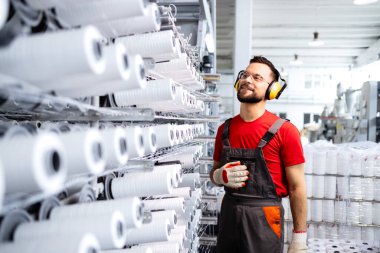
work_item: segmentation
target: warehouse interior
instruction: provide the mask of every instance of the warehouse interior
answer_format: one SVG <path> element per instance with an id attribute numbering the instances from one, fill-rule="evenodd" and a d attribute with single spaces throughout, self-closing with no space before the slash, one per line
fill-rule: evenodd
<path id="1" fill-rule="evenodd" d="M 287 85 L 279 98 L 266 101 L 265 109 L 281 118 L 287 119 L 298 131 L 305 161 L 303 167 L 307 211 L 306 250 L 291 251 L 295 232 L 295 218 L 291 198 L 283 197 L 280 201 L 283 211 L 280 241 L 284 252 L 380 252 L 380 0 L 85 0 L 0 0 L 0 252 L 79 253 L 217 253 L 221 208 L 227 188 L 216 183 L 213 176 L 217 135 L 220 124 L 242 112 L 235 85 L 240 71 L 245 70 L 254 56 L 264 56 L 272 62 Z"/>

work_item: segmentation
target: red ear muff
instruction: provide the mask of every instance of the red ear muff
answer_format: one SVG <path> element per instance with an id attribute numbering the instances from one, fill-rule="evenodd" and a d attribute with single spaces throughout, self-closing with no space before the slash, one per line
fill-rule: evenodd
<path id="1" fill-rule="evenodd" d="M 267 100 L 278 99 L 285 88 L 286 88 L 287 84 L 285 80 L 280 77 L 279 80 L 280 81 L 274 81 L 270 83 L 268 87 L 266 92 L 265 97 Z"/>

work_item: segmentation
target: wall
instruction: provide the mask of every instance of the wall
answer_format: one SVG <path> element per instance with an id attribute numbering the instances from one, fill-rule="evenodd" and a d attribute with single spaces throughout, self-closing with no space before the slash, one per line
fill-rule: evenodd
<path id="1" fill-rule="evenodd" d="M 267 109 L 277 114 L 280 113 L 286 113 L 286 117 L 292 121 L 297 127 L 299 130 L 303 128 L 303 113 L 319 114 L 320 115 L 325 105 L 332 107 L 336 94 L 336 85 L 344 74 L 346 70 L 342 69 L 309 69 L 293 68 L 287 70 L 288 74 L 286 78 L 287 79 L 288 87 L 283 93 L 280 99 L 276 101 L 268 101 L 267 105 Z M 235 78 L 230 74 L 223 74 L 218 85 L 218 92 L 222 98 L 221 106 L 222 117 L 227 118 L 237 114 L 238 111 L 233 112 L 232 102 L 238 102 L 236 98 L 236 93 L 233 89 L 233 85 Z M 308 83 L 312 87 L 305 88 L 305 81 L 311 77 L 312 81 Z M 322 77 L 324 77 L 318 83 L 318 77 Z"/>

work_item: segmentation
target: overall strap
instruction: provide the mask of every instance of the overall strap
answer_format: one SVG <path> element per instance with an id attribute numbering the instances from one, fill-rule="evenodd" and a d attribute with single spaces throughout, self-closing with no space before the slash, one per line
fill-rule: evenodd
<path id="1" fill-rule="evenodd" d="M 274 136 L 284 123 L 289 120 L 280 118 L 276 120 L 268 130 L 262 138 L 259 143 L 258 148 L 263 148 Z"/>
<path id="2" fill-rule="evenodd" d="M 230 118 L 226 120 L 225 123 L 222 133 L 222 141 L 224 146 L 230 146 L 229 137 L 229 129 L 231 118 Z"/>

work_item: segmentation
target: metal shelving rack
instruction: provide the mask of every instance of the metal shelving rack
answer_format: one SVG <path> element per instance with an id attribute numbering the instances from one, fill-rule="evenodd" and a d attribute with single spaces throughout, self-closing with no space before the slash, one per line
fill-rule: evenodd
<path id="1" fill-rule="evenodd" d="M 218 122 L 219 117 L 214 114 L 200 113 L 194 113 L 187 111 L 176 113 L 165 113 L 157 111 L 153 108 L 142 108 L 128 107 L 124 108 L 108 107 L 99 106 L 99 97 L 89 97 L 81 99 L 73 99 L 42 92 L 31 85 L 22 81 L 0 74 L 0 112 L 1 122 L 5 119 L 16 122 L 25 121 L 42 122 L 46 121 L 59 122 L 65 121 L 75 124 L 87 123 L 95 128 L 103 123 L 111 122 L 115 124 L 126 122 L 130 124 L 152 124 L 174 122 L 179 124 L 186 123 L 201 123 L 205 124 Z M 195 1 L 156 1 L 159 6 L 176 6 L 177 15 L 173 20 L 169 17 L 161 17 L 162 20 L 166 19 L 172 24 L 161 29 L 173 29 L 177 32 L 187 36 L 188 40 L 183 42 L 191 52 L 192 57 L 200 64 L 200 55 L 206 52 L 204 37 L 206 32 L 211 32 L 215 38 L 215 30 L 213 26 L 215 22 L 215 0 L 199 0 Z M 59 30 L 63 28 L 55 18 L 54 14 L 51 10 L 37 11 L 31 9 L 19 0 L 12 0 L 11 3 L 16 11 L 12 20 L 13 24 L 8 24 L 7 29 L 0 31 L 0 47 L 10 44 L 15 37 L 23 33 L 30 33 L 41 32 L 41 29 Z M 155 163 L 166 157 L 180 153 L 182 149 L 194 145 L 206 145 L 213 140 L 213 136 L 204 135 L 196 138 L 190 142 L 169 148 L 162 148 L 151 154 L 128 161 L 127 165 L 105 171 L 98 175 L 88 175 L 78 176 L 66 181 L 64 187 L 69 187 L 77 184 L 90 183 L 95 186 L 98 178 L 106 178 L 116 173 L 124 174 L 133 171 L 151 171 Z M 38 193 L 7 197 L 0 211 L 0 219 L 16 209 L 23 209 L 40 202 L 52 196 L 52 194 Z M 187 87 L 196 98 L 205 102 L 207 106 L 214 103 L 218 103 L 220 99 L 217 94 L 207 92 L 207 88 L 199 91 Z M 185 28 L 186 16 L 194 11 L 200 15 L 190 21 L 198 23 L 196 31 L 191 31 Z M 214 244 L 216 238 L 208 238 L 202 237 L 199 251 L 203 252 L 201 247 Z M 201 219 L 201 224 L 208 225 L 216 225 L 216 217 L 205 217 Z M 206 159 L 200 159 L 193 170 L 199 171 Z M 215 75 L 207 74 L 203 76 L 206 84 L 211 82 L 210 78 Z M 216 201 L 211 197 L 204 197 L 203 202 Z M 0 231 L 1 236 L 0 241 L 4 241 L 4 231 Z M 153 72 L 147 78 L 156 78 Z M 207 180 L 204 176 L 202 180 L 204 184 Z M 191 8 L 185 9 L 190 4 Z M 149 216 L 144 219 L 149 221 Z M 216 64 L 214 54 L 214 64 Z"/>

